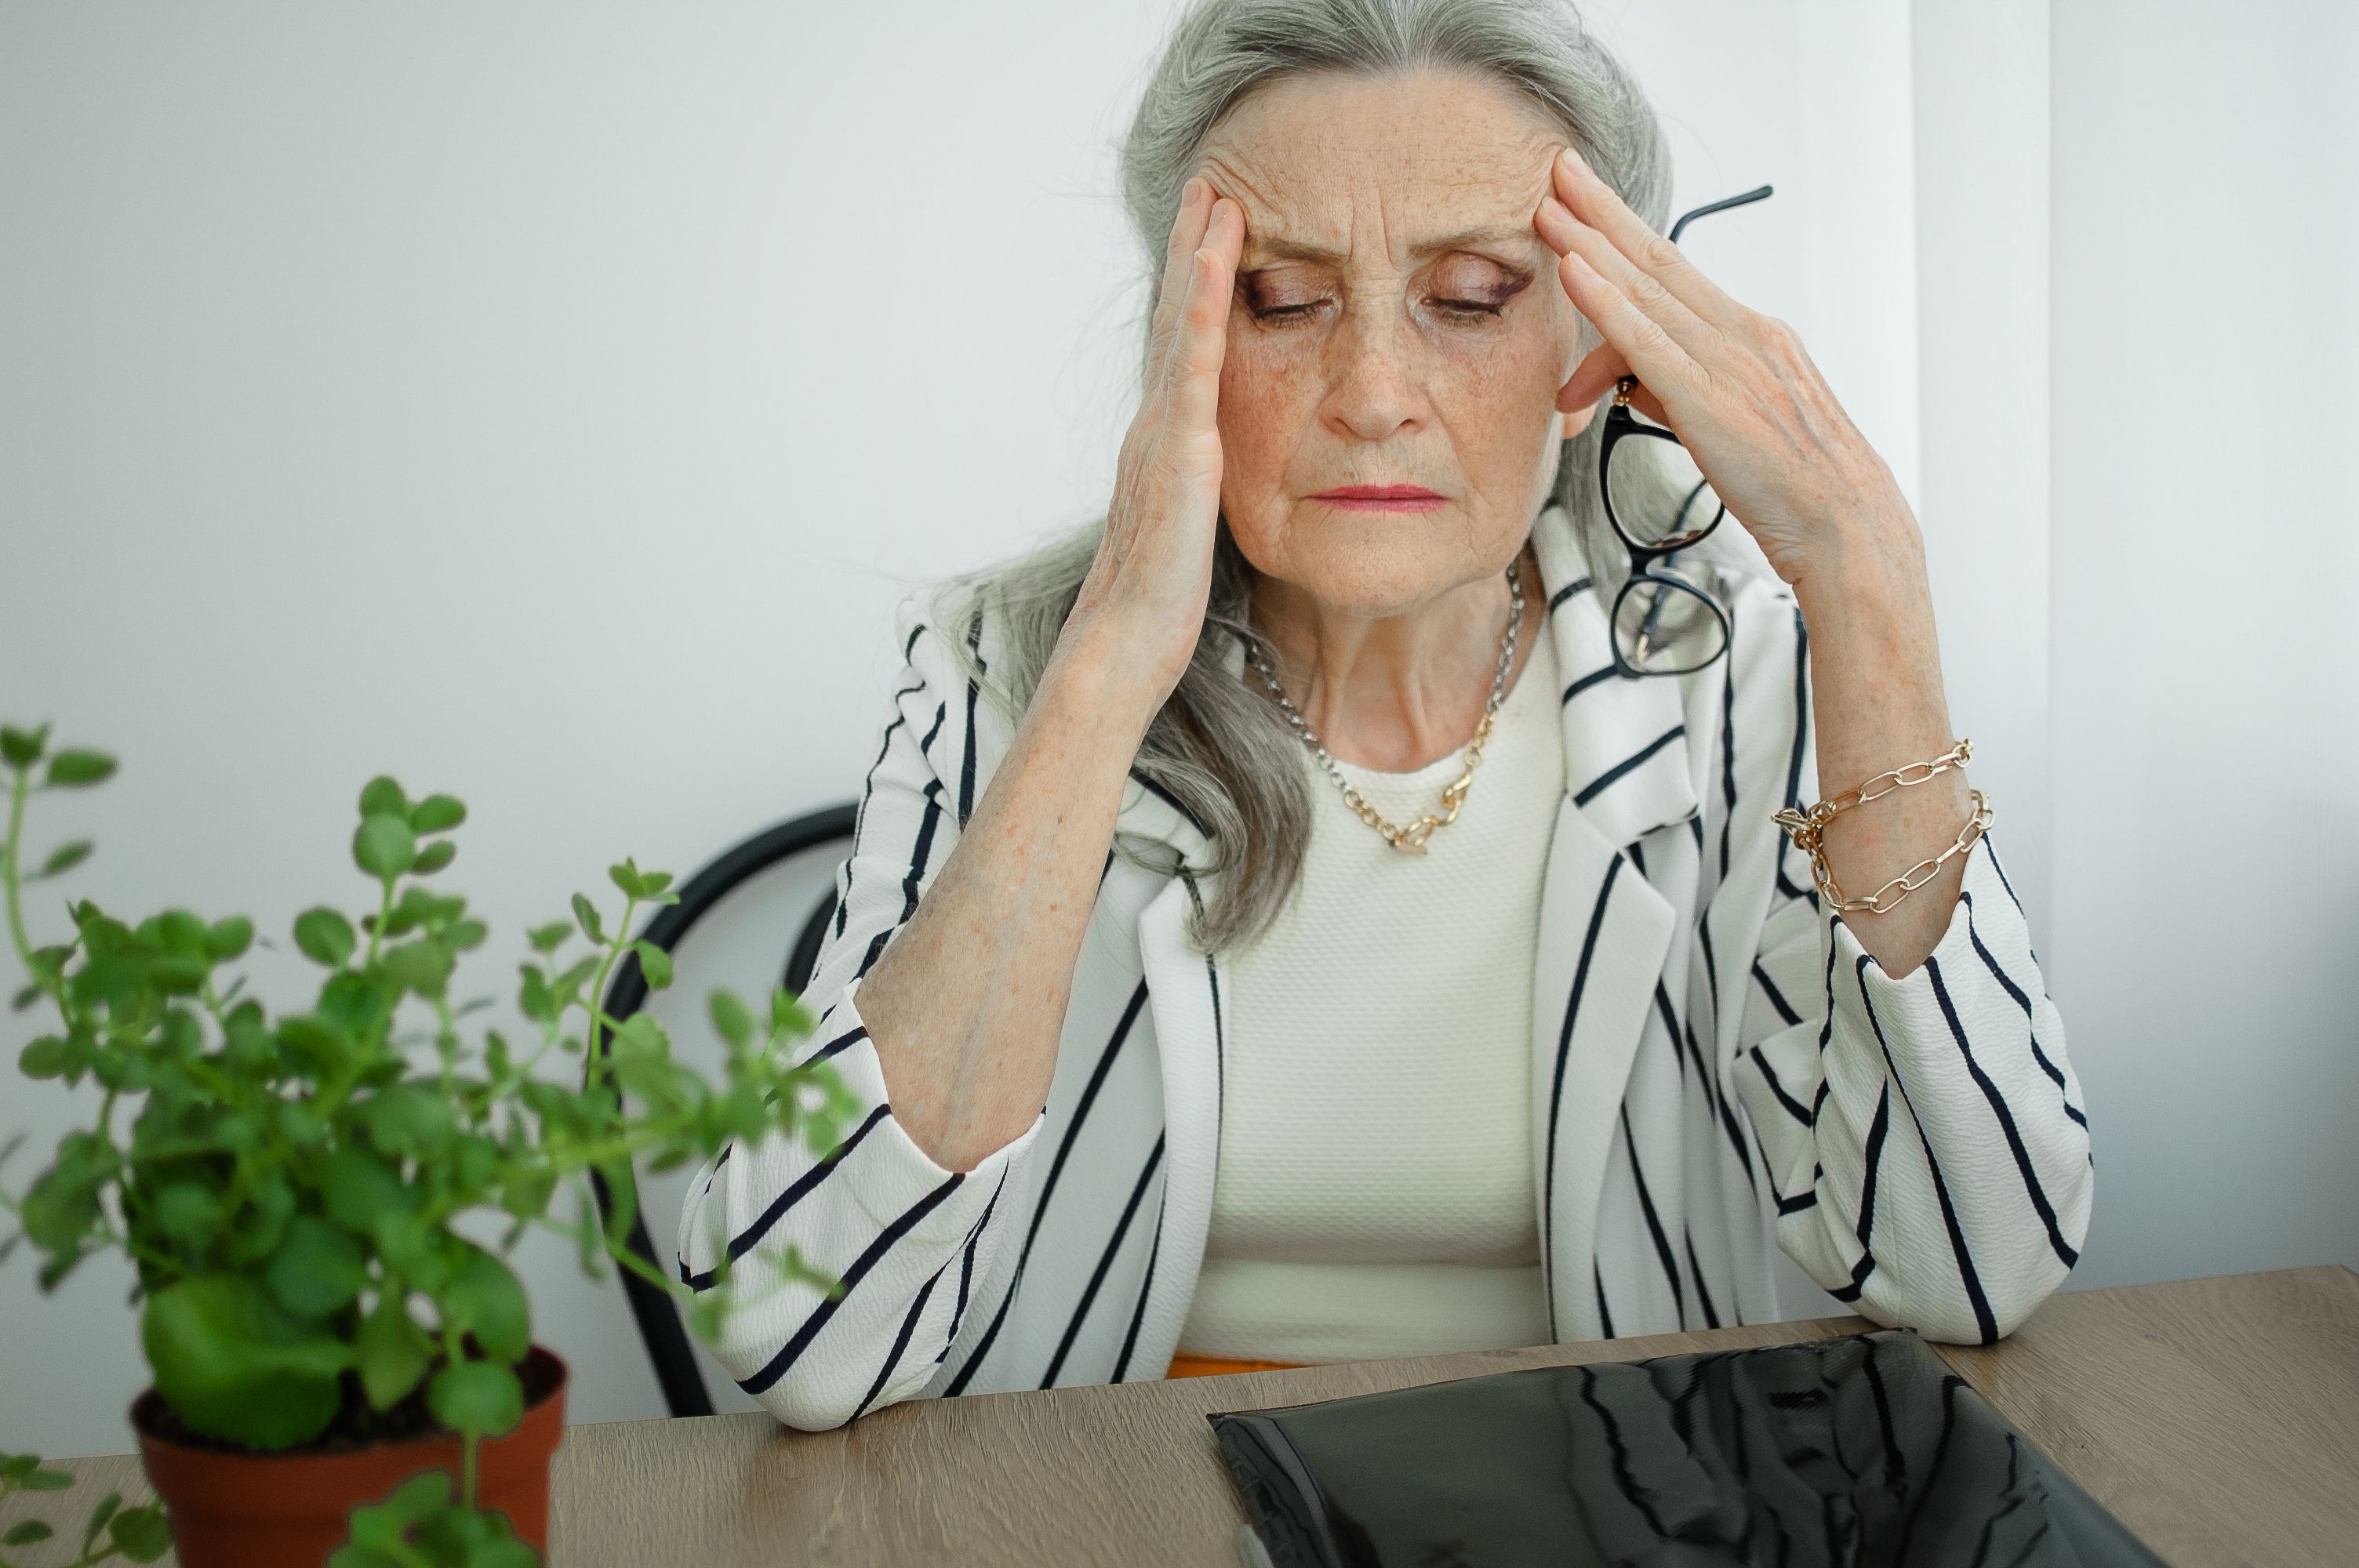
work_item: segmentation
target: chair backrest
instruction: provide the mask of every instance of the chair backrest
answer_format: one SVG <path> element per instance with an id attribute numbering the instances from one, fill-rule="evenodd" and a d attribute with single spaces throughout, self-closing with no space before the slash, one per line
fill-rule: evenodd
<path id="1" fill-rule="evenodd" d="M 639 935 L 674 957 L 674 983 L 665 991 L 650 993 L 635 957 L 620 964 L 605 995 L 605 1011 L 617 1022 L 646 1008 L 666 1025 L 679 1059 L 693 1065 L 721 1056 L 704 1010 L 710 990 L 727 986 L 758 1007 L 774 985 L 799 992 L 807 985 L 833 913 L 836 872 L 850 850 L 857 808 L 848 802 L 781 823 L 735 844 L 679 886 L 679 903 L 658 912 Z M 617 1270 L 667 1406 L 675 1417 L 757 1407 L 725 1377 L 688 1333 L 673 1297 L 628 1271 Z M 676 1272 L 675 1227 L 693 1169 L 660 1176 L 633 1175 L 637 1187 L 628 1246 L 668 1278 Z M 612 1216 L 615 1195 L 592 1180 L 603 1213 Z"/>

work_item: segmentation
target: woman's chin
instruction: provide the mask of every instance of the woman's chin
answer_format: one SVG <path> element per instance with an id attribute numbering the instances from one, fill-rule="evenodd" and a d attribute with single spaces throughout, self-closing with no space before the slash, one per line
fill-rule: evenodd
<path id="1" fill-rule="evenodd" d="M 1494 551 L 1471 547 L 1462 526 L 1437 525 L 1432 516 L 1380 514 L 1343 517 L 1330 512 L 1330 521 L 1293 533 L 1283 549 L 1263 553 L 1242 536 L 1238 541 L 1248 561 L 1265 575 L 1296 587 L 1329 612 L 1375 620 L 1408 613 L 1457 587 L 1493 574 L 1487 557 L 1496 553 L 1502 571 L 1521 541 L 1502 538 Z"/>

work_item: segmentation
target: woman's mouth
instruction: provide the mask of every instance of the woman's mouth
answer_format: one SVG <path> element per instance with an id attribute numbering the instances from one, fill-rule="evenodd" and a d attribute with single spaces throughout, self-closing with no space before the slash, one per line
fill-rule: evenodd
<path id="1" fill-rule="evenodd" d="M 1309 497 L 1346 511 L 1370 512 L 1427 513 L 1444 505 L 1447 498 L 1424 487 L 1408 485 L 1343 486 Z"/>

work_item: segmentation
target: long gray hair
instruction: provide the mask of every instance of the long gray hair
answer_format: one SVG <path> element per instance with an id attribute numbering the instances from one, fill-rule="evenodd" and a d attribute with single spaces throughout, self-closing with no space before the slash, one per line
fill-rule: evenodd
<path id="1" fill-rule="evenodd" d="M 1207 134 L 1226 111 L 1252 90 L 1284 77 L 1331 69 L 1369 74 L 1451 67 L 1494 74 L 1541 104 L 1593 168 L 1658 233 L 1665 230 L 1672 184 L 1669 154 L 1654 112 L 1630 72 L 1586 29 L 1571 0 L 1201 0 L 1177 22 L 1119 149 L 1122 195 L 1147 270 L 1150 301 L 1182 189 Z M 1222 524 L 1204 625 L 1191 662 L 1144 737 L 1133 771 L 1169 793 L 1210 831 L 1221 872 L 1193 918 L 1193 936 L 1208 952 L 1251 940 L 1274 918 L 1299 877 L 1312 800 L 1300 745 L 1274 703 L 1234 676 L 1223 655 L 1239 640 L 1259 643 L 1248 612 L 1255 575 Z M 1103 516 L 1042 550 L 957 584 L 953 626 L 987 603 L 1003 639 L 984 673 L 960 637 L 951 641 L 1010 716 L 1023 712 L 1052 653 L 1106 526 Z M 1591 562 L 1619 563 L 1595 493 L 1602 412 L 1561 449 L 1553 497 L 1571 519 Z M 1579 346 L 1584 354 L 1600 341 L 1584 319 Z"/>

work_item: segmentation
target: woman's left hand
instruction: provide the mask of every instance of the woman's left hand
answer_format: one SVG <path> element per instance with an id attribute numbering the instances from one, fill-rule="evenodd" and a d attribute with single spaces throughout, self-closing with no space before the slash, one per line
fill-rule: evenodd
<path id="1" fill-rule="evenodd" d="M 1829 576 L 1858 551 L 1917 553 L 1915 520 L 1888 468 L 1842 408 L 1790 326 L 1733 299 L 1635 212 L 1569 146 L 1551 161 L 1552 188 L 1535 215 L 1535 228 L 1560 258 L 1560 279 L 1575 307 L 1606 340 L 1578 365 L 1556 399 L 1559 410 L 1571 412 L 1609 395 L 1620 376 L 1636 375 L 1631 406 L 1677 434 L 1730 512 L 1756 537 L 1778 576 L 1799 590 L 1806 579 Z"/>

